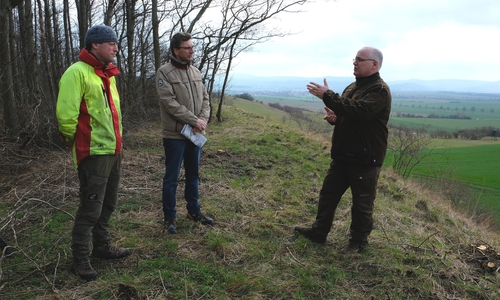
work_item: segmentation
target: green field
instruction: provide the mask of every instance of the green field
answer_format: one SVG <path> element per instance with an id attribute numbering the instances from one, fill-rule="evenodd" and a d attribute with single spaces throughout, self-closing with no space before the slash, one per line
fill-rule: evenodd
<path id="1" fill-rule="evenodd" d="M 401 124 L 410 127 L 418 127 L 425 126 L 429 131 L 444 130 L 450 132 L 456 132 L 460 130 L 467 129 L 486 127 L 490 127 L 500 128 L 500 119 L 494 120 L 490 119 L 476 120 L 467 120 L 445 119 L 414 118 L 409 118 L 391 117 L 390 124 L 397 125 Z"/>
<path id="2" fill-rule="evenodd" d="M 477 204 L 482 211 L 494 211 L 496 221 L 500 224 L 500 188 L 500 155 L 500 140 L 488 140 L 460 142 L 460 140 L 435 140 L 434 145 L 444 145 L 434 149 L 433 154 L 427 157 L 412 170 L 412 177 L 419 177 L 442 179 L 446 179 L 451 181 L 465 183 L 469 188 L 469 192 L 467 202 Z M 392 161 L 392 157 L 389 150 L 385 165 L 390 166 Z M 440 182 L 434 182 L 437 184 L 443 184 Z M 433 185 L 433 180 L 429 182 Z M 440 189 L 445 190 L 442 186 Z"/>
<path id="3" fill-rule="evenodd" d="M 391 122 L 394 124 L 403 124 L 409 126 L 429 126 L 430 131 L 438 130 L 455 131 L 462 129 L 468 129 L 482 127 L 491 127 L 500 128 L 500 101 L 478 101 L 468 102 L 453 100 L 437 100 L 433 99 L 423 100 L 406 100 L 396 99 L 393 101 Z M 425 118 L 431 114 L 441 116 L 462 115 L 471 119 L 432 118 Z M 416 118 L 406 117 L 399 117 L 399 114 L 413 114 L 420 117 Z"/>
<path id="4" fill-rule="evenodd" d="M 427 157 L 413 169 L 413 174 L 431 177 L 444 177 L 469 183 L 470 184 L 492 188 L 500 188 L 500 157 L 498 154 L 500 151 L 500 140 L 496 140 L 494 144 L 483 144 L 482 141 L 478 141 L 475 146 L 455 147 L 450 147 L 446 148 L 442 147 L 434 149 L 434 154 Z M 387 163 L 392 162 L 389 154 Z"/>

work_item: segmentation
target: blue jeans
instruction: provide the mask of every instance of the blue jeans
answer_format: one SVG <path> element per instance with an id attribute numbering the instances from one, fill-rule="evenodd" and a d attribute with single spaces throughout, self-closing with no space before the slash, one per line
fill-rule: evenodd
<path id="1" fill-rule="evenodd" d="M 162 196 L 163 211 L 165 219 L 171 219 L 176 218 L 176 192 L 178 184 L 178 179 L 182 162 L 184 161 L 185 177 L 185 187 L 184 196 L 187 203 L 186 208 L 189 214 L 196 214 L 200 213 L 199 194 L 198 190 L 199 184 L 199 169 L 201 153 L 201 148 L 194 145 L 191 141 L 182 139 L 167 139 L 163 138 L 163 143 L 165 151 L 165 173 L 163 181 Z"/>

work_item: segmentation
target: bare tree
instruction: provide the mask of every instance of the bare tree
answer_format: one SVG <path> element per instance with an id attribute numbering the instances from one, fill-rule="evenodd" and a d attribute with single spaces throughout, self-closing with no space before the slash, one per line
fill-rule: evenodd
<path id="1" fill-rule="evenodd" d="M 63 0 L 63 17 L 64 39 L 66 42 L 64 43 L 65 47 L 65 55 L 64 57 L 66 66 L 70 65 L 74 58 L 75 57 L 73 45 L 73 41 L 71 31 L 70 11 L 69 6 L 69 0 Z"/>
<path id="2" fill-rule="evenodd" d="M 404 125 L 398 125 L 400 126 L 390 127 L 388 149 L 391 150 L 393 157 L 392 167 L 395 172 L 401 175 L 405 179 L 409 177 L 414 167 L 421 163 L 423 159 L 434 154 L 439 154 L 435 152 L 436 146 L 431 146 L 432 139 L 427 136 L 425 128 L 421 127 L 416 129 L 411 128 Z"/>
<path id="3" fill-rule="evenodd" d="M 115 62 L 123 74 L 117 77 L 125 123 L 141 119 L 137 115 L 149 116 L 157 107 L 155 92 L 151 78 L 159 67 L 168 57 L 168 47 L 171 36 L 180 31 L 190 32 L 193 37 L 197 54 L 193 62 L 200 70 L 210 95 L 216 95 L 217 117 L 222 121 L 222 106 L 225 93 L 229 85 L 234 60 L 240 53 L 251 50 L 252 46 L 274 37 L 287 35 L 265 24 L 280 14 L 298 12 L 295 8 L 303 4 L 308 0 L 188 0 L 107 0 L 103 1 L 77 0 L 73 3 L 67 0 L 2 0 L 0 4 L 0 67 L 0 94 L 6 132 L 16 135 L 21 130 L 31 136 L 56 131 L 54 109 L 58 91 L 58 81 L 65 69 L 77 60 L 78 53 L 85 47 L 84 40 L 89 27 L 96 24 L 105 24 L 114 28 L 117 32 L 120 49 Z"/>
<path id="4" fill-rule="evenodd" d="M 137 73 L 136 66 L 136 53 L 134 53 L 135 42 L 135 28 L 137 20 L 136 17 L 136 0 L 125 0 L 124 3 L 125 17 L 126 15 L 125 21 L 127 48 L 126 58 L 127 60 L 127 68 L 126 73 L 127 75 L 125 89 L 123 94 L 125 95 L 124 100 L 124 104 L 130 106 L 133 98 L 135 100 L 136 92 L 137 91 L 134 87 L 135 78 Z M 140 53 L 143 55 L 145 53 Z"/>
<path id="5" fill-rule="evenodd" d="M 255 44 L 262 43 L 274 37 L 278 37 L 286 35 L 276 28 L 270 28 L 262 26 L 268 21 L 276 17 L 281 13 L 296 13 L 300 11 L 292 9 L 303 4 L 307 1 L 301 0 L 252 0 L 236 2 L 229 0 L 222 0 L 220 9 L 222 16 L 220 23 L 208 22 L 204 23 L 202 31 L 193 33 L 197 36 L 202 38 L 203 50 L 198 67 L 201 71 L 205 68 L 213 70 L 210 72 L 205 72 L 206 76 L 205 80 L 207 87 L 211 94 L 215 91 L 216 77 L 220 75 L 223 77 L 220 89 L 217 93 L 219 97 L 219 104 L 217 114 L 218 121 L 222 121 L 222 103 L 225 92 L 229 82 L 232 62 L 240 53 L 251 49 Z"/>
<path id="6" fill-rule="evenodd" d="M 158 70 L 161 65 L 160 47 L 159 40 L 159 30 L 158 25 L 159 27 L 158 8 L 158 0 L 152 0 L 152 14 L 153 38 L 154 59 L 155 65 L 155 71 Z"/>
<path id="7" fill-rule="evenodd" d="M 6 130 L 11 134 L 17 135 L 19 128 L 16 103 L 13 88 L 13 77 L 11 61 L 9 31 L 10 33 L 10 21 L 12 17 L 11 11 L 12 13 L 13 3 L 10 1 L 1 0 L 0 3 L 0 29 L 0 49 L 0 98 L 3 102 L 3 107 Z"/>
<path id="8" fill-rule="evenodd" d="M 91 22 L 90 15 L 91 17 L 91 7 L 90 0 L 75 0 L 77 9 L 78 27 L 79 39 L 80 43 L 79 48 L 82 49 L 85 47 L 85 36 L 88 29 L 89 25 Z"/>

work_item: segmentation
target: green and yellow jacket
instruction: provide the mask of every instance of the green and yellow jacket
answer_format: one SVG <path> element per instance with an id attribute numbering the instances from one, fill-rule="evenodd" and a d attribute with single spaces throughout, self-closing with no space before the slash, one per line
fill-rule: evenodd
<path id="1" fill-rule="evenodd" d="M 75 168 L 85 157 L 97 155 L 113 155 L 120 154 L 122 149 L 122 125 L 120 103 L 120 98 L 116 86 L 115 76 L 120 73 L 117 67 L 111 63 L 105 65 L 84 48 L 79 55 L 80 60 L 69 67 L 62 76 L 59 83 L 59 91 L 56 108 L 56 113 L 59 130 L 72 150 Z"/>

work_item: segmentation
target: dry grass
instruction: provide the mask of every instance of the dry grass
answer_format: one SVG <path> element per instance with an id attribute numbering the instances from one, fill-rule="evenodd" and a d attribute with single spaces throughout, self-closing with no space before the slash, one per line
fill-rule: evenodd
<path id="1" fill-rule="evenodd" d="M 328 162 L 328 149 L 322 137 L 301 133 L 269 120 L 228 106 L 224 123 L 210 124 L 209 141 L 203 150 L 200 192 L 203 211 L 217 220 L 215 227 L 205 227 L 185 219 L 182 175 L 180 179 L 178 199 L 178 235 L 168 235 L 162 227 L 161 190 L 164 157 L 158 123 L 150 123 L 126 133 L 122 182 L 119 197 L 119 207 L 112 220 L 111 229 L 115 243 L 132 248 L 134 255 L 123 261 L 92 261 L 101 274 L 98 280 L 86 284 L 71 273 L 70 232 L 78 198 L 77 178 L 68 152 L 35 148 L 20 153 L 14 143 L 2 142 L 0 181 L 0 233 L 10 244 L 0 259 L 0 299 L 323 299 L 498 299 L 500 292 L 498 269 L 486 267 L 487 262 L 499 263 L 499 234 L 488 227 L 488 223 L 479 223 L 463 212 L 455 210 L 451 202 L 413 182 L 403 180 L 386 168 L 381 176 L 375 214 L 375 229 L 370 238 L 370 248 L 364 253 L 344 253 L 350 218 L 350 195 L 346 195 L 339 206 L 332 230 L 325 246 L 317 246 L 294 234 L 293 226 L 312 224 L 316 211 L 317 197 Z"/>

